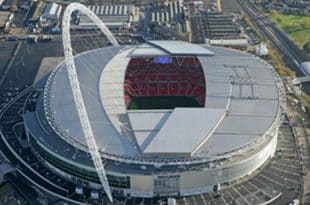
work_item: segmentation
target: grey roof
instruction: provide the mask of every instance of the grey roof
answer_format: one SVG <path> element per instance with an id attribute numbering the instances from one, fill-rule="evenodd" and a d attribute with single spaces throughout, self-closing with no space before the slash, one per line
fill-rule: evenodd
<path id="1" fill-rule="evenodd" d="M 164 123 L 165 123 L 167 119 L 170 115 L 172 111 L 173 110 L 131 110 L 127 112 L 131 123 L 131 128 L 135 131 L 159 131 Z"/>
<path id="2" fill-rule="evenodd" d="M 110 120 L 118 132 L 122 132 L 122 127 L 124 124 L 128 124 L 126 113 L 126 107 L 124 99 L 123 83 L 125 76 L 125 72 L 130 59 L 127 56 L 130 49 L 121 51 L 123 53 L 118 54 L 116 58 L 112 58 L 104 67 L 100 75 L 100 79 L 98 84 L 99 86 L 99 93 L 101 102 L 104 109 L 109 117 Z M 126 134 L 131 134 L 130 132 Z"/>
<path id="3" fill-rule="evenodd" d="M 87 5 L 88 8 L 98 16 L 129 16 L 132 12 L 134 8 L 134 6 L 132 5 L 99 5 L 101 6 L 93 5 Z"/>
<path id="4" fill-rule="evenodd" d="M 229 98 L 231 84 L 231 100 L 227 116 L 223 120 L 214 133 L 198 152 L 198 153 L 210 156 L 239 149 L 255 140 L 263 135 L 275 120 L 278 110 L 279 103 L 278 90 L 270 70 L 266 68 L 266 64 L 261 60 L 252 55 L 238 51 L 217 47 L 207 47 L 216 54 L 214 57 L 206 58 L 199 58 L 203 66 L 206 78 L 206 85 L 207 89 L 206 102 L 208 108 L 224 108 Z"/>
<path id="5" fill-rule="evenodd" d="M 151 141 L 162 127 L 171 114 L 172 110 L 135 110 L 131 111 L 128 111 L 128 115 L 130 120 L 131 126 L 138 144 L 142 152 L 146 149 Z"/>
<path id="6" fill-rule="evenodd" d="M 209 56 L 214 54 L 212 51 L 208 50 L 208 49 L 196 44 L 192 44 L 187 42 L 181 41 L 158 40 L 154 41 L 148 41 L 148 44 L 153 45 L 153 46 L 161 49 L 171 54 L 172 55 L 204 55 Z"/>
<path id="7" fill-rule="evenodd" d="M 206 82 L 206 103 L 205 108 L 196 109 L 190 108 L 177 108 L 173 110 L 157 111 L 126 111 L 123 95 L 123 85 L 124 75 L 130 56 L 135 48 L 127 48 L 120 54 L 116 48 L 104 48 L 83 53 L 75 58 L 83 95 L 98 147 L 108 153 L 127 156 L 160 155 L 164 157 L 172 153 L 181 156 L 213 156 L 239 149 L 260 138 L 268 129 L 275 120 L 278 112 L 279 103 L 278 90 L 271 71 L 266 66 L 265 62 L 249 54 L 230 49 L 207 46 L 207 51 L 215 55 L 198 55 L 204 71 Z M 59 128 L 67 133 L 69 137 L 82 144 L 86 144 L 76 112 L 65 66 L 61 65 L 55 72 L 55 77 L 51 86 L 50 97 L 52 114 Z M 164 46 L 162 41 L 156 43 L 156 49 L 161 49 L 160 45 L 165 47 L 164 52 L 170 52 L 179 54 L 184 52 L 173 52 L 182 42 L 168 42 Z M 178 46 L 171 48 L 171 43 Z M 184 43 L 184 49 L 188 43 Z"/>
<path id="8" fill-rule="evenodd" d="M 190 157 L 199 146 L 211 136 L 213 132 L 212 131 L 216 126 L 216 125 L 225 114 L 225 110 L 221 109 L 193 108 L 175 108 L 172 113 L 169 117 L 166 122 L 161 128 L 158 133 L 151 141 L 144 151 L 144 154 L 155 155 L 179 155 L 186 156 Z"/>
<path id="9" fill-rule="evenodd" d="M 145 43 L 136 47 L 130 52 L 129 57 L 146 56 L 165 56 L 170 54 L 164 50 L 163 50 L 160 48 L 158 48 L 146 43 Z"/>
<path id="10" fill-rule="evenodd" d="M 117 48 L 104 48 L 85 53 L 75 58 L 76 66 L 82 93 L 88 114 L 97 143 L 101 150 L 109 153 L 135 155 L 137 152 L 130 137 L 130 136 L 125 135 L 129 133 L 120 132 L 114 127 L 113 118 L 108 114 L 112 113 L 111 109 L 105 108 L 103 106 L 100 92 L 100 78 L 103 70 L 114 56 L 119 53 Z M 51 109 L 53 113 L 54 119 L 60 129 L 64 131 L 76 141 L 82 144 L 87 144 L 83 134 L 74 102 L 67 72 L 63 63 L 56 72 L 54 83 L 51 87 Z M 115 93 L 110 90 L 110 94 Z M 110 84 L 112 88 L 114 86 Z"/>

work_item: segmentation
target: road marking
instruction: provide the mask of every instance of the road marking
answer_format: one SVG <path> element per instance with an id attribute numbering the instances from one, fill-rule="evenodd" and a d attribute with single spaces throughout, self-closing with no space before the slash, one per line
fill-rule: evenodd
<path id="1" fill-rule="evenodd" d="M 299 174 L 295 172 L 289 171 L 284 169 L 280 169 L 276 167 L 271 165 L 272 166 L 267 167 L 270 169 L 273 169 L 277 171 L 282 172 L 286 174 L 292 175 L 300 177 L 300 174 Z"/>
<path id="2" fill-rule="evenodd" d="M 20 50 L 22 43 L 20 42 L 18 42 L 17 46 L 13 53 L 13 55 L 10 60 L 8 66 L 7 66 L 2 74 L 2 78 L 0 80 L 0 86 L 2 85 L 11 67 L 13 62 L 14 62 L 18 52 Z"/>
<path id="3" fill-rule="evenodd" d="M 270 167 L 271 166 L 276 167 L 284 169 L 285 167 L 288 168 L 295 169 L 293 170 L 298 171 L 300 169 L 299 166 L 292 165 L 288 164 L 284 164 L 280 162 L 276 161 L 271 161 Z"/>
<path id="4" fill-rule="evenodd" d="M 256 195 L 256 193 L 260 190 L 255 189 L 257 190 L 253 192 L 249 190 L 248 190 L 244 184 L 239 185 L 243 187 L 243 189 L 245 189 L 249 194 L 249 196 L 255 196 L 253 197 L 257 199 L 257 201 L 261 201 L 260 200 Z"/>
<path id="5" fill-rule="evenodd" d="M 233 189 L 247 204 L 251 205 L 251 203 L 238 191 L 234 186 Z"/>
<path id="6" fill-rule="evenodd" d="M 201 200 L 202 198 L 203 203 L 207 205 L 208 204 L 205 199 L 203 195 L 201 194 L 200 193 Z"/>
<path id="7" fill-rule="evenodd" d="M 300 182 L 297 181 L 288 177 L 283 176 L 279 175 L 276 175 L 276 174 L 266 170 L 263 170 L 264 173 L 265 171 L 265 173 L 273 175 L 273 176 L 277 176 L 284 179 L 284 181 L 290 181 L 290 182 L 295 184 L 300 185 Z"/>
<path id="8" fill-rule="evenodd" d="M 249 184 L 264 194 L 264 195 L 269 196 L 271 196 L 267 193 L 262 189 L 253 184 L 252 182 L 248 181 Z M 260 181 L 258 181 L 259 183 L 264 185 L 266 187 L 271 187 L 267 185 L 263 182 L 261 181 Z M 255 181 L 257 181 L 256 179 Z"/>
<path id="9" fill-rule="evenodd" d="M 272 179 L 271 179 L 268 177 L 260 173 L 260 174 L 257 175 L 273 183 L 270 184 L 277 184 L 279 186 L 287 188 L 285 187 L 288 187 L 284 184 L 278 182 Z"/>
<path id="10" fill-rule="evenodd" d="M 194 196 L 192 196 L 192 198 L 194 202 L 195 205 L 197 205 L 197 204 L 196 200 Z"/>
<path id="11" fill-rule="evenodd" d="M 230 193 L 228 189 L 225 190 L 227 194 L 231 199 L 230 202 L 234 202 L 235 200 L 235 199 Z"/>
<path id="12" fill-rule="evenodd" d="M 184 204 L 187 205 L 187 202 L 185 197 L 183 197 Z"/>
<path id="13" fill-rule="evenodd" d="M 222 195 L 221 198 L 223 201 L 225 205 L 229 205 L 228 204 L 224 197 Z"/>

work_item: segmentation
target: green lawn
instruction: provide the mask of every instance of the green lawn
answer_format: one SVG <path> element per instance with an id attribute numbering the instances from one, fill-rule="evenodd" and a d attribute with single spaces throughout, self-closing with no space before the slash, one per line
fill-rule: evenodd
<path id="1" fill-rule="evenodd" d="M 310 17 L 293 15 L 286 15 L 276 12 L 271 12 L 270 15 L 271 21 L 277 24 L 280 28 L 284 30 L 297 45 L 301 47 L 307 42 L 310 42 Z"/>
<path id="2" fill-rule="evenodd" d="M 146 96 L 144 97 L 131 97 L 131 101 L 128 107 L 128 109 L 156 109 L 172 109 L 176 107 L 200 107 L 199 103 L 198 103 L 194 97 L 174 96 Z"/>

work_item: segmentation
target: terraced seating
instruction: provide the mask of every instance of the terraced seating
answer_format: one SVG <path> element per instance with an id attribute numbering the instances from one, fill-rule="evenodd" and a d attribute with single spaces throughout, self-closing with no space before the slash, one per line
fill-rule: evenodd
<path id="1" fill-rule="evenodd" d="M 198 59 L 194 57 L 172 57 L 171 63 L 165 64 L 156 64 L 152 58 L 134 58 L 130 60 L 125 76 L 125 81 L 124 85 L 125 95 L 124 94 L 126 105 L 128 106 L 132 97 L 141 96 L 182 96 L 195 97 L 198 103 L 203 107 L 205 103 L 205 81 L 203 71 Z"/>

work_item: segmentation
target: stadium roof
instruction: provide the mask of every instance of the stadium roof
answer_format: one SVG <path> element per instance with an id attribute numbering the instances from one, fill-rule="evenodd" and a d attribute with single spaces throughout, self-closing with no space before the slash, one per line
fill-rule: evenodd
<path id="1" fill-rule="evenodd" d="M 148 42 L 149 44 L 159 48 L 173 55 L 204 55 L 208 56 L 213 55 L 215 54 L 209 50 L 208 49 L 196 44 L 192 44 L 187 42 L 181 41 L 171 41 L 163 40 L 160 40 L 156 41 L 150 41 Z"/>
<path id="2" fill-rule="evenodd" d="M 148 42 L 138 46 L 131 51 L 129 55 L 130 57 L 143 56 L 150 56 L 177 55 L 192 55 L 207 56 L 211 56 L 215 54 L 208 49 L 199 45 L 186 42 L 182 41 L 148 41 Z"/>
<path id="3" fill-rule="evenodd" d="M 191 156 L 212 134 L 217 125 L 224 116 L 226 110 L 218 109 L 196 108 L 175 108 L 174 110 L 158 132 L 150 141 L 143 153 L 152 155 L 181 156 Z"/>
<path id="4" fill-rule="evenodd" d="M 161 155 L 165 157 L 174 154 L 181 156 L 200 156 L 209 157 L 239 149 L 259 138 L 267 131 L 277 116 L 279 105 L 278 89 L 271 71 L 264 62 L 252 55 L 229 49 L 207 46 L 207 53 L 214 53 L 214 55 L 206 55 L 202 53 L 198 56 L 204 71 L 206 82 L 206 103 L 205 108 L 177 108 L 173 110 L 146 111 L 127 111 L 125 107 L 123 85 L 124 74 L 129 60 L 130 53 L 135 52 L 136 47 L 126 47 L 120 54 L 117 48 L 105 48 L 86 52 L 76 57 L 76 63 L 83 96 L 99 150 L 117 155 L 132 156 L 144 156 Z M 86 144 L 77 115 L 65 67 L 63 64 L 56 72 L 50 88 L 50 111 L 59 129 L 64 131 L 70 138 L 81 144 Z M 164 45 L 163 41 L 148 44 L 165 46 L 164 52 L 185 53 L 184 51 L 175 51 L 176 47 L 171 48 L 169 41 Z M 159 50 L 160 46 L 153 47 Z"/>
<path id="5" fill-rule="evenodd" d="M 149 44 L 145 43 L 138 46 L 129 53 L 129 57 L 147 56 L 165 56 L 170 55 L 169 53 L 159 48 L 157 48 Z"/>

